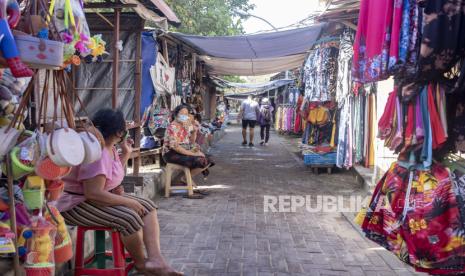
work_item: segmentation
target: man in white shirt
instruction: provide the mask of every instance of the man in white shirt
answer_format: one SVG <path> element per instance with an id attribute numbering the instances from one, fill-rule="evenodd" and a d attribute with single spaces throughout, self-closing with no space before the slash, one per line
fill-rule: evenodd
<path id="1" fill-rule="evenodd" d="M 242 131 L 243 141 L 242 145 L 245 146 L 247 145 L 247 128 L 249 128 L 249 146 L 252 147 L 254 146 L 254 129 L 258 118 L 259 110 L 259 105 L 250 95 L 247 99 L 242 102 L 241 107 L 238 118 L 242 120 Z"/>

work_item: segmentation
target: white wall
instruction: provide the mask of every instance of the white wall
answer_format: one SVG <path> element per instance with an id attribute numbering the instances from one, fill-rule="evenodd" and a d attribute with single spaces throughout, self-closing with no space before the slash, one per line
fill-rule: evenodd
<path id="1" fill-rule="evenodd" d="M 375 171 L 373 179 L 373 184 L 375 184 L 389 168 L 392 163 L 397 160 L 397 156 L 393 152 L 384 146 L 384 142 L 378 138 L 376 138 L 375 151 Z M 377 126 L 379 118 L 383 115 L 385 107 L 388 97 L 389 93 L 393 91 L 394 83 L 392 78 L 385 81 L 378 82 L 378 87 L 376 97 L 377 114 L 376 123 L 376 135 L 377 133 Z"/>

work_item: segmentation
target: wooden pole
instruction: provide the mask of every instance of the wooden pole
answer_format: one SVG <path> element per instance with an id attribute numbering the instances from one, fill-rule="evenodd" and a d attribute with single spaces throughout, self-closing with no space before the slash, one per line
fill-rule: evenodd
<path id="1" fill-rule="evenodd" d="M 168 47 L 167 40 L 165 39 L 163 39 L 163 54 L 166 62 L 169 64 L 169 60 Z"/>
<path id="2" fill-rule="evenodd" d="M 118 95 L 119 73 L 119 57 L 120 59 L 119 52 L 118 43 L 120 39 L 119 33 L 120 31 L 120 18 L 121 10 L 120 8 L 116 8 L 114 12 L 115 19 L 114 30 L 113 61 L 113 73 L 112 100 L 112 109 L 116 109 L 118 105 L 118 100 L 117 102 Z"/>
<path id="3" fill-rule="evenodd" d="M 141 63 L 142 55 L 142 44 L 141 46 L 142 27 L 138 32 L 137 36 L 136 47 L 136 57 L 135 74 L 135 91 L 134 114 L 134 120 L 136 125 L 140 125 L 141 121 L 140 111 L 141 107 L 142 78 L 141 74 L 142 68 L 142 61 Z M 141 159 L 140 161 L 140 153 L 141 127 L 135 129 L 135 133 L 134 142 L 135 142 L 134 147 L 139 149 L 138 155 L 134 158 L 133 167 L 133 175 L 138 177 Z"/>
<path id="4" fill-rule="evenodd" d="M 14 187 L 14 183 L 12 171 L 11 158 L 9 154 L 7 154 L 6 159 L 6 166 L 8 177 L 7 183 L 8 187 L 9 205 L 10 224 L 11 230 L 15 235 L 13 242 L 15 246 L 15 253 L 13 258 L 14 270 L 16 276 L 20 276 L 21 273 L 18 250 L 18 240 L 16 236 L 17 235 L 16 214 L 15 206 Z"/>

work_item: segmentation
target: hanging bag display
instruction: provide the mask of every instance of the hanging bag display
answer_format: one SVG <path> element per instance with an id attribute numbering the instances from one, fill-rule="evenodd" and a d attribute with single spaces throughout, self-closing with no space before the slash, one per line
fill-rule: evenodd
<path id="1" fill-rule="evenodd" d="M 63 123 L 63 119 L 61 119 L 61 128 L 53 130 L 48 137 L 47 144 L 47 151 L 49 156 L 53 162 L 60 166 L 71 167 L 79 165 L 85 160 L 85 149 L 81 138 L 78 133 L 74 130 L 75 126 L 72 109 L 67 101 L 65 93 L 64 80 L 62 77 L 63 71 L 58 72 L 53 72 L 53 80 L 54 104 L 53 127 L 57 121 L 58 104 L 60 100 L 62 113 L 67 123 L 67 127 Z"/>
<path id="2" fill-rule="evenodd" d="M 154 102 L 152 105 L 152 110 L 149 115 L 148 126 L 152 134 L 152 135 L 159 136 L 158 130 L 165 130 L 169 126 L 170 122 L 169 117 L 171 113 L 166 104 L 164 96 L 159 96 L 154 98 Z"/>
<path id="3" fill-rule="evenodd" d="M 29 84 L 17 109 L 16 108 L 14 119 L 10 121 L 9 126 L 4 126 L 0 128 L 0 141 L 2 141 L 0 144 L 0 157 L 5 156 L 15 145 L 22 131 L 18 130 L 22 128 L 21 124 L 20 119 L 25 117 L 26 108 L 31 94 L 33 89 L 33 84 L 34 82 L 32 78 Z"/>
<path id="4" fill-rule="evenodd" d="M 162 94 L 167 94 L 165 93 L 172 94 L 175 90 L 175 68 L 170 66 L 165 60 L 162 54 L 159 51 L 157 54 L 157 60 L 155 65 L 150 68 L 150 72 L 152 81 L 155 89 L 157 93 Z"/>

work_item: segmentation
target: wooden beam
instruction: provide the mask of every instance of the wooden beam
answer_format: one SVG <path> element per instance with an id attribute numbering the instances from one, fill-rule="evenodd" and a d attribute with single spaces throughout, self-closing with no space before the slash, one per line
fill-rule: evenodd
<path id="1" fill-rule="evenodd" d="M 103 15 L 99 12 L 96 12 L 96 14 L 110 26 L 113 28 L 114 28 L 114 26 L 111 22 L 110 20 L 109 20 Z"/>
<path id="2" fill-rule="evenodd" d="M 144 24 L 144 21 L 142 21 L 142 25 L 137 35 L 136 44 L 136 50 L 135 57 L 136 61 L 135 72 L 135 92 L 134 109 L 134 113 L 133 117 L 136 125 L 141 125 L 141 118 L 140 114 L 141 106 L 142 82 L 142 32 Z M 139 154 L 133 159 L 133 175 L 138 177 L 139 173 L 139 169 L 141 163 L 140 152 L 139 150 Z M 134 148 L 140 148 L 141 133 L 140 128 L 136 130 L 134 140 Z"/>
<path id="3" fill-rule="evenodd" d="M 353 23 L 349 21 L 345 20 L 344 19 L 341 23 L 354 30 L 357 31 L 357 25 L 356 25 Z"/>
<path id="4" fill-rule="evenodd" d="M 175 47 L 179 44 L 183 45 L 183 49 L 186 50 L 191 53 L 197 53 L 200 51 L 196 50 L 184 42 L 168 35 L 164 34 L 163 34 L 158 37 L 165 40 L 166 40 L 168 44 L 173 46 Z"/>
<path id="5" fill-rule="evenodd" d="M 163 41 L 163 53 L 165 60 L 168 64 L 169 66 L 169 60 L 168 45 L 166 39 L 161 40 Z"/>
<path id="6" fill-rule="evenodd" d="M 112 83 L 113 81 L 112 92 L 112 108 L 115 109 L 118 107 L 118 100 L 117 102 L 118 96 L 119 74 L 119 57 L 120 59 L 118 45 L 120 38 L 120 19 L 121 9 L 117 8 L 114 13 L 115 15 L 114 31 L 113 54 L 113 78 Z"/>
<path id="7" fill-rule="evenodd" d="M 109 4 L 110 3 L 85 3 L 84 5 L 84 9 L 116 9 L 131 8 L 135 8 L 139 5 L 135 4 L 128 4 L 116 3 L 118 4 L 113 3 Z"/>

